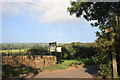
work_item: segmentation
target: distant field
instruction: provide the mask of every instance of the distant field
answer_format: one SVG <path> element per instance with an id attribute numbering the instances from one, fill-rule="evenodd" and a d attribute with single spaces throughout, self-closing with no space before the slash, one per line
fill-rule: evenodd
<path id="1" fill-rule="evenodd" d="M 1 48 L 0 53 L 9 54 L 22 54 L 26 53 L 28 49 L 32 48 L 34 46 L 42 46 L 42 47 L 50 45 L 47 43 L 2 43 L 1 45 L 0 43 Z"/>
<path id="2" fill-rule="evenodd" d="M 27 49 L 17 49 L 15 50 L 0 50 L 0 53 L 4 53 L 6 54 L 13 53 L 11 54 L 20 53 L 26 53 L 27 51 Z"/>
<path id="3" fill-rule="evenodd" d="M 0 48 L 4 50 L 6 50 L 11 49 L 9 50 L 14 49 L 27 49 L 37 45 L 38 46 L 44 46 L 42 47 L 46 46 L 50 46 L 49 45 L 48 43 L 2 43 L 1 45 L 0 43 Z"/>

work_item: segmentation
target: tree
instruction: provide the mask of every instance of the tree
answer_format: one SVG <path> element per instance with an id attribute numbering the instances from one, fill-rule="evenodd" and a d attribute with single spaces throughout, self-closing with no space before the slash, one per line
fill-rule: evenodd
<path id="1" fill-rule="evenodd" d="M 30 53 L 28 54 L 33 55 L 49 55 L 48 47 L 44 47 L 40 46 L 37 44 L 35 45 L 27 51 Z"/>
<path id="2" fill-rule="evenodd" d="M 117 55 L 120 55 L 120 43 L 119 45 L 120 37 L 120 1 L 118 2 L 84 2 L 76 1 L 72 1 L 71 3 L 71 7 L 68 7 L 68 10 L 70 14 L 71 15 L 75 14 L 77 18 L 82 17 L 86 19 L 87 21 L 96 20 L 96 22 L 95 23 L 91 23 L 92 26 L 95 26 L 99 28 L 101 30 L 98 32 L 96 32 L 96 34 L 98 38 L 96 41 L 98 46 L 97 49 L 98 54 L 95 57 L 96 62 L 99 63 L 99 68 L 100 66 L 101 71 L 98 72 L 104 77 L 111 77 L 112 75 L 112 73 L 111 56 L 113 56 L 113 55 L 110 55 L 113 53 Z M 107 29 L 109 30 L 112 27 L 113 30 L 110 32 L 109 33 L 105 33 L 106 28 Z M 117 76 L 117 73 L 115 73 L 114 75 L 113 73 L 113 77 Z M 116 56 L 114 55 L 114 59 Z M 113 71 L 114 73 L 114 68 Z"/>

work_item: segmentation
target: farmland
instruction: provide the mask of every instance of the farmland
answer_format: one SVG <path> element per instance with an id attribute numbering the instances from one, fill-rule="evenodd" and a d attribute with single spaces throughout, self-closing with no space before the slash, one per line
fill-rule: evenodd
<path id="1" fill-rule="evenodd" d="M 40 46 L 45 47 L 43 46 L 48 46 L 48 44 L 46 43 L 2 43 L 4 44 L 0 44 L 1 48 L 0 53 L 2 53 L 6 55 L 10 54 L 11 55 L 22 55 L 28 53 L 28 50 L 35 46 Z"/>
<path id="2" fill-rule="evenodd" d="M 49 51 L 49 47 L 48 43 L 6 43 L 4 44 L 0 44 L 1 47 L 2 45 L 0 52 L 1 53 L 5 54 L 8 55 L 6 54 L 15 55 L 21 55 L 25 54 L 36 55 L 50 55 Z M 71 43 L 59 44 L 56 46 L 61 46 L 62 48 L 62 53 L 58 53 L 57 56 L 59 59 L 75 59 L 86 58 L 90 58 L 95 54 L 94 49 L 94 47 L 97 45 L 94 43 L 86 43 L 75 42 Z M 56 55 L 53 53 L 51 53 L 51 55 Z M 92 54 L 89 54 L 90 53 Z"/>
<path id="3" fill-rule="evenodd" d="M 27 49 L 17 49 L 15 50 L 0 50 L 0 53 L 7 54 L 20 54 L 23 53 L 21 54 L 27 53 Z"/>
<path id="4" fill-rule="evenodd" d="M 4 43 L 0 44 L 2 50 L 6 50 L 17 49 L 28 49 L 36 45 L 39 46 L 48 46 L 48 43 Z"/>

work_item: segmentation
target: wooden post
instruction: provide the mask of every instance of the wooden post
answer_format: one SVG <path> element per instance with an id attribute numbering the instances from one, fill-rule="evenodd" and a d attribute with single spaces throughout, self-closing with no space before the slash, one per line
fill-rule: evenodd
<path id="1" fill-rule="evenodd" d="M 49 52 L 51 56 L 50 48 L 49 46 Z"/>
<path id="2" fill-rule="evenodd" d="M 118 76 L 117 68 L 116 55 L 114 51 L 112 53 L 112 60 L 113 72 L 113 78 L 117 78 Z"/>
<path id="3" fill-rule="evenodd" d="M 113 48 L 114 49 L 112 53 L 112 67 L 113 67 L 113 78 L 117 78 L 118 77 L 118 72 L 117 71 L 116 51 L 115 51 L 115 46 L 114 46 L 115 39 L 114 38 L 115 35 L 112 35 L 112 43 L 113 43 Z M 116 16 L 116 26 L 115 29 L 117 29 L 118 26 L 118 20 L 117 20 L 117 16 Z M 116 30 L 115 30 L 116 31 Z"/>
<path id="4" fill-rule="evenodd" d="M 55 42 L 55 55 L 57 58 L 57 42 Z"/>

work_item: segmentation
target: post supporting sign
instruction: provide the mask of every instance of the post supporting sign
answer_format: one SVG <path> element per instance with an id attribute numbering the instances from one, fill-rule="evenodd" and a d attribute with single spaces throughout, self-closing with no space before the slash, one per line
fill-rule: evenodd
<path id="1" fill-rule="evenodd" d="M 107 29 L 105 29 L 105 33 L 109 33 L 109 32 L 113 31 L 113 28 L 111 27 Z"/>
<path id="2" fill-rule="evenodd" d="M 113 74 L 113 78 L 117 78 L 118 76 L 117 67 L 116 54 L 115 56 L 116 53 L 114 45 L 112 45 L 114 50 L 112 52 L 112 62 Z M 112 27 L 111 27 L 107 29 L 105 29 L 105 33 L 109 33 L 114 30 L 113 29 Z M 110 34 L 111 36 L 111 40 L 113 44 L 115 41 L 115 37 L 114 39 L 115 35 Z"/>

